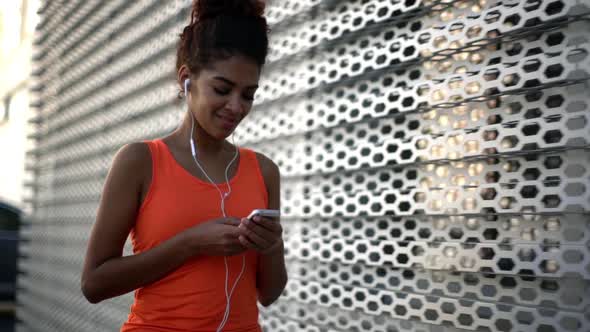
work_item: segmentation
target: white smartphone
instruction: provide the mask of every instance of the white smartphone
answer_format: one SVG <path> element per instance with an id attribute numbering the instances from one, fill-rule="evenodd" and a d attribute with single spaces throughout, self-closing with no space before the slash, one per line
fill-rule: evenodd
<path id="1" fill-rule="evenodd" d="M 256 209 L 251 212 L 247 218 L 250 219 L 254 217 L 255 216 L 267 217 L 272 218 L 276 218 L 280 217 L 280 212 L 279 210 L 261 209 Z"/>

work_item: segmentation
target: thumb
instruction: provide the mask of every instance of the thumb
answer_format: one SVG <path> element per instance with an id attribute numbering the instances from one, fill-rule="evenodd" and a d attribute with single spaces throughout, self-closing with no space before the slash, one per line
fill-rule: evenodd
<path id="1" fill-rule="evenodd" d="M 225 225 L 235 226 L 239 226 L 240 222 L 240 220 L 236 218 L 224 218 L 221 223 Z"/>
<path id="2" fill-rule="evenodd" d="M 235 225 L 222 224 L 222 233 L 227 236 L 233 237 L 237 237 L 236 238 L 240 235 L 241 235 L 241 231 L 238 226 L 237 228 Z"/>

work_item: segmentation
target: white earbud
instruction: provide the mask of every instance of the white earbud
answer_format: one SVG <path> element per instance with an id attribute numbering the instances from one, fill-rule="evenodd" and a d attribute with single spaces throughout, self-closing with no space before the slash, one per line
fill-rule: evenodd
<path id="1" fill-rule="evenodd" d="M 190 84 L 190 79 L 188 78 L 184 80 L 184 94 L 186 98 L 188 91 L 188 87 Z"/>

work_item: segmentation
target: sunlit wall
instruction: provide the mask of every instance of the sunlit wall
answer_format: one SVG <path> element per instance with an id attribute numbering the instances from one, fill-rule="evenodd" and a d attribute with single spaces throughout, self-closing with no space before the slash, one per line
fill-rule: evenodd
<path id="1" fill-rule="evenodd" d="M 32 46 L 34 28 L 38 21 L 36 11 L 39 2 L 35 0 L 26 0 L 20 1 L 13 0 L 0 2 L 0 147 L 2 147 L 2 153 L 0 165 L 0 200 L 25 208 L 24 196 L 30 196 L 30 188 L 22 185 L 30 183 L 31 177 L 26 177 L 25 170 L 25 152 L 34 146 L 34 140 L 28 140 L 27 136 L 34 133 L 35 128 L 27 122 L 30 118 L 29 105 L 29 93 L 27 87 L 31 76 Z"/>

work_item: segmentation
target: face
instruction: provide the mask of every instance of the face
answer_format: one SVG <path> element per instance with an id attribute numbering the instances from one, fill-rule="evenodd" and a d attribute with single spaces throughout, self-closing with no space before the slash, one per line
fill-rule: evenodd
<path id="1" fill-rule="evenodd" d="M 203 68 L 198 75 L 191 75 L 191 81 L 188 98 L 189 108 L 200 126 L 211 136 L 217 139 L 226 139 L 250 111 L 258 84 L 260 73 L 260 68 L 255 62 L 241 56 L 233 56 L 229 59 L 213 62 L 208 68 Z"/>

